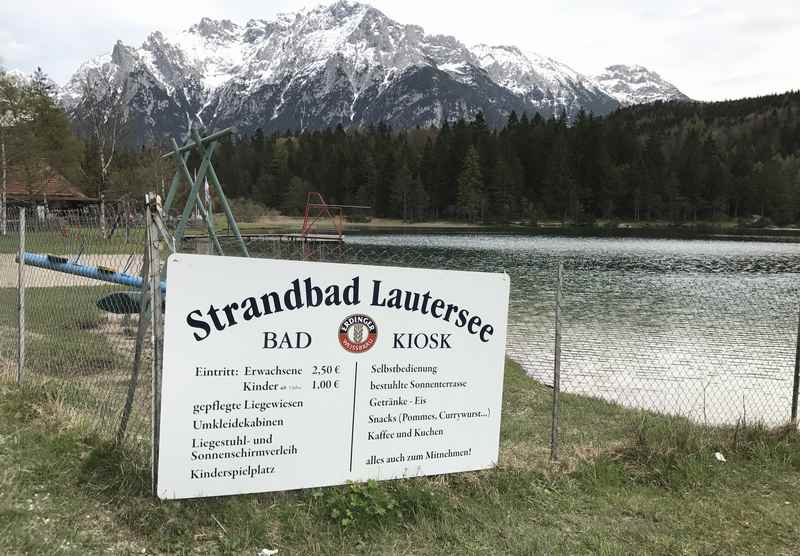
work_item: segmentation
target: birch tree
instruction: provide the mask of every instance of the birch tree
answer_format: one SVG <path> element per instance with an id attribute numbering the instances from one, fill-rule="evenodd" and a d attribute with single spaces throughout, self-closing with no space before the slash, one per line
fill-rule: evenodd
<path id="1" fill-rule="evenodd" d="M 104 235 L 106 228 L 105 209 L 105 195 L 108 185 L 110 168 L 124 133 L 127 121 L 127 93 L 125 81 L 118 83 L 111 72 L 86 73 L 81 82 L 81 100 L 77 110 L 96 149 L 97 179 L 97 195 L 100 201 L 101 230 Z M 94 173 L 90 168 L 84 168 L 84 175 L 88 176 Z"/>

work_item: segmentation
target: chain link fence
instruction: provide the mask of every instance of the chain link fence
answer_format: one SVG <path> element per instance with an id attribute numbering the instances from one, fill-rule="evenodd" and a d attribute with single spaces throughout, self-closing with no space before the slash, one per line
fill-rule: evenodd
<path id="1" fill-rule="evenodd" d="M 627 406 L 689 418 L 694 422 L 711 425 L 763 423 L 770 426 L 787 424 L 790 418 L 798 326 L 798 279 L 797 274 L 748 272 L 691 271 L 666 274 L 654 269 L 621 270 L 605 268 L 595 262 L 568 261 L 562 292 L 562 391 L 601 398 Z M 538 354 L 535 350 L 519 356 L 534 377 L 547 382 L 549 374 L 538 371 L 553 354 L 550 350 Z"/>
<path id="2" fill-rule="evenodd" d="M 55 398 L 60 418 L 109 438 L 114 438 L 129 388 L 139 314 L 117 314 L 122 308 L 119 301 L 110 295 L 126 288 L 83 276 L 25 264 L 22 276 L 24 289 L 24 365 L 21 381 L 34 385 L 44 385 Z M 138 278 L 142 269 L 144 237 L 141 218 L 128 211 L 109 206 L 102 213 L 94 207 L 71 211 L 52 211 L 44 213 L 27 209 L 24 229 L 25 252 L 40 262 L 80 269 L 93 269 L 105 274 L 124 273 Z M 15 222 L 0 244 L 0 324 L 3 328 L 2 357 L 3 380 L 15 380 L 17 371 L 19 222 Z M 144 360 L 134 399 L 133 410 L 128 428 L 130 441 L 144 444 L 149 438 L 149 364 Z M 149 357 L 146 346 L 142 354 Z"/>
<path id="3" fill-rule="evenodd" d="M 759 244 L 749 244 L 731 253 L 664 256 L 644 252 L 641 256 L 575 253 L 544 241 L 544 249 L 527 253 L 510 252 L 498 258 L 493 251 L 503 246 L 473 247 L 470 237 L 423 240 L 429 246 L 420 246 L 416 237 L 353 237 L 344 247 L 318 247 L 311 255 L 323 260 L 458 270 L 505 271 L 511 276 L 507 353 L 538 381 L 552 387 L 555 351 L 555 304 L 559 263 L 564 266 L 560 311 L 561 341 L 561 391 L 591 397 L 633 408 L 684 417 L 705 425 L 760 423 L 772 426 L 785 424 L 790 421 L 797 345 L 800 274 L 800 256 L 793 255 L 791 244 L 761 256 Z M 251 247 L 252 254 L 287 259 L 287 248 L 268 244 Z M 699 242 L 691 247 L 712 251 L 724 242 Z"/>
<path id="4" fill-rule="evenodd" d="M 589 255 L 552 245 L 522 253 L 491 241 L 481 247 L 469 236 L 411 237 L 401 235 L 348 237 L 346 243 L 304 243 L 290 238 L 249 242 L 253 257 L 444 269 L 506 272 L 512 277 L 507 352 L 530 375 L 547 386 L 553 383 L 557 266 L 564 264 L 561 304 L 561 390 L 631 407 L 685 417 L 707 425 L 763 422 L 775 426 L 789 421 L 794 373 L 798 299 L 798 258 L 787 251 L 785 265 L 761 267 L 757 258 L 737 256 L 710 258 L 700 254 L 676 269 L 674 257 Z M 25 266 L 26 342 L 25 381 L 46 383 L 55 392 L 65 417 L 114 439 L 127 398 L 132 394 L 132 409 L 127 440 L 148 450 L 151 412 L 150 337 L 145 334 L 144 357 L 134 392 L 130 388 L 139 315 L 101 311 L 98 301 L 114 308 L 114 293 L 137 290 L 84 277 Z M 73 263 L 139 276 L 142 271 L 145 232 L 143 217 L 109 209 L 104 219 L 93 210 L 30 217 L 26 227 L 26 252 L 54 255 Z M 16 373 L 17 224 L 12 221 L 10 233 L 0 239 L 0 378 L 13 381 Z M 187 244 L 181 250 L 206 252 L 206 247 Z M 228 244 L 225 253 L 236 253 L 235 245 Z"/>
<path id="5" fill-rule="evenodd" d="M 630 407 L 691 418 L 695 422 L 712 425 L 742 423 L 786 424 L 790 418 L 798 325 L 800 258 L 787 251 L 782 258 L 769 255 L 770 263 L 735 253 L 728 256 L 691 255 L 676 266 L 676 258 L 591 256 L 567 252 L 556 256 L 552 250 L 495 258 L 490 249 L 470 248 L 470 239 L 439 242 L 426 238 L 427 246 L 420 246 L 412 235 L 408 244 L 402 237 L 352 237 L 345 245 L 305 245 L 270 241 L 251 245 L 251 254 L 258 256 L 442 269 L 506 272 L 512 277 L 507 352 L 530 375 L 548 386 L 553 384 L 555 333 L 554 320 L 558 263 L 564 264 L 561 303 L 561 391 L 589 396 Z"/>

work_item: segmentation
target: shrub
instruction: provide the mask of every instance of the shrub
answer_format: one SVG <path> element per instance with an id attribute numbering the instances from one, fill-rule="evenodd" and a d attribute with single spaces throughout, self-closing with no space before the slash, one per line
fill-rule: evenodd
<path id="1" fill-rule="evenodd" d="M 352 215 L 346 215 L 345 218 L 346 221 L 352 223 L 367 223 L 371 222 L 371 217 L 366 214 L 354 214 Z"/>
<path id="2" fill-rule="evenodd" d="M 423 516 L 430 517 L 439 513 L 445 502 L 443 497 L 430 488 L 425 479 L 399 481 L 384 484 L 373 480 L 315 491 L 313 496 L 321 502 L 320 507 L 323 517 L 331 520 L 342 528 L 366 528 L 406 523 Z"/>
<path id="3" fill-rule="evenodd" d="M 256 222 L 259 218 L 270 215 L 272 211 L 259 202 L 243 198 L 239 198 L 230 200 L 231 211 L 238 222 Z"/>

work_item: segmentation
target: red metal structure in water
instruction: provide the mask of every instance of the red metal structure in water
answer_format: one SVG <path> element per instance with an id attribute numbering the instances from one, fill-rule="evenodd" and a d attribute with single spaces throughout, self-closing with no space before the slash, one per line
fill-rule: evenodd
<path id="1" fill-rule="evenodd" d="M 369 206 L 347 205 L 332 205 L 327 203 L 320 192 L 308 192 L 304 212 L 304 218 L 300 236 L 303 246 L 304 259 L 316 258 L 309 244 L 316 243 L 333 242 L 342 243 L 344 236 L 344 209 L 369 209 Z M 321 221 L 331 221 L 334 233 L 325 233 L 317 230 L 316 226 Z"/>
<path id="2" fill-rule="evenodd" d="M 342 241 L 344 232 L 344 209 L 368 209 L 372 208 L 368 206 L 352 205 L 334 205 L 326 203 L 321 193 L 317 192 L 307 192 L 307 200 L 304 212 L 304 220 L 301 235 L 304 239 L 314 239 Z M 333 224 L 335 234 L 314 233 L 314 227 L 320 220 L 329 219 Z"/>
<path id="3" fill-rule="evenodd" d="M 312 239 L 325 239 L 342 241 L 343 236 L 344 221 L 343 212 L 344 206 L 338 205 L 330 205 L 326 203 L 321 193 L 317 192 L 307 192 L 307 200 L 304 211 L 304 219 L 301 234 L 303 240 Z M 325 219 L 331 219 L 336 233 L 334 234 L 314 234 L 314 227 L 319 221 Z"/>

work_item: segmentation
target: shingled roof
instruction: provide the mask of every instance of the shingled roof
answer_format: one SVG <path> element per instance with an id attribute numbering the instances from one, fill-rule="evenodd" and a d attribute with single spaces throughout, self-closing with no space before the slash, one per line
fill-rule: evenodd
<path id="1" fill-rule="evenodd" d="M 88 197 L 62 175 L 48 167 L 40 178 L 39 178 L 30 186 L 24 181 L 22 172 L 11 170 L 7 176 L 7 196 L 9 201 L 42 201 L 46 198 L 48 202 L 69 201 L 93 202 L 95 199 Z"/>

